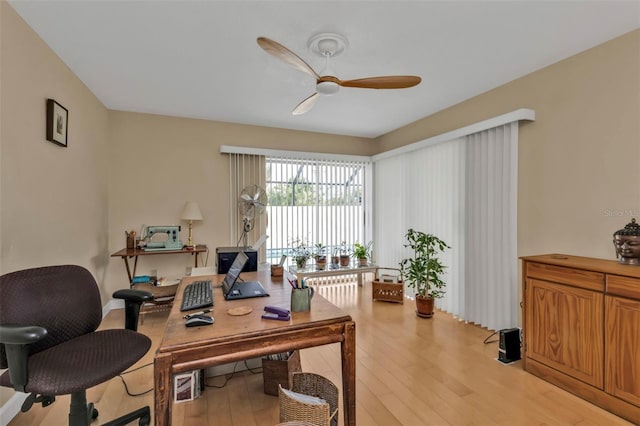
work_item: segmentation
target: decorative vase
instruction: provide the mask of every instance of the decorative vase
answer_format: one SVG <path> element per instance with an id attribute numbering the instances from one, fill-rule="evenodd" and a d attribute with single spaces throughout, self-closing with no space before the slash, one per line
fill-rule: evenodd
<path id="1" fill-rule="evenodd" d="M 416 313 L 418 317 L 425 318 L 431 318 L 434 313 L 434 299 L 430 297 L 424 297 L 416 295 L 415 302 L 416 300 Z"/>

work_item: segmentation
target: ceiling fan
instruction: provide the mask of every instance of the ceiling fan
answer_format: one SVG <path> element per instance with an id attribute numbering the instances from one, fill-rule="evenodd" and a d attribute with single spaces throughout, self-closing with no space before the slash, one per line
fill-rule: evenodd
<path id="1" fill-rule="evenodd" d="M 416 76 L 384 76 L 347 80 L 338 79 L 330 66 L 330 59 L 341 53 L 347 45 L 347 41 L 339 35 L 331 33 L 322 33 L 311 38 L 308 44 L 310 49 L 325 58 L 326 65 L 320 76 L 303 60 L 289 49 L 275 41 L 265 37 L 257 37 L 257 44 L 268 53 L 282 60 L 297 69 L 310 75 L 316 79 L 316 92 L 309 96 L 296 106 L 292 113 L 294 115 L 300 115 L 310 110 L 321 95 L 330 95 L 336 93 L 341 86 L 345 87 L 375 89 L 397 89 L 413 87 L 421 82 L 421 78 Z"/>

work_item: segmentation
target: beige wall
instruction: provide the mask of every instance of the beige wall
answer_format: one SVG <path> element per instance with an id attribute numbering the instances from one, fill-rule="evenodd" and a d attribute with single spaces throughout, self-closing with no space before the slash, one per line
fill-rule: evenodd
<path id="1" fill-rule="evenodd" d="M 1 269 L 2 273 L 36 265 L 48 265 L 68 262 L 81 264 L 91 270 L 98 279 L 102 280 L 108 260 L 107 229 L 108 182 L 107 154 L 108 114 L 106 109 L 84 85 L 23 21 L 6 2 L 1 2 L 1 139 L 1 231 Z M 64 148 L 47 141 L 45 137 L 45 115 L 47 98 L 53 98 L 69 110 L 68 148 Z"/>
<path id="2" fill-rule="evenodd" d="M 29 267 L 71 263 L 81 265 L 89 269 L 101 284 L 105 279 L 108 262 L 108 187 L 107 148 L 108 114 L 105 108 L 81 82 L 22 20 L 5 1 L 0 3 L 0 130 L 0 274 Z M 47 98 L 55 99 L 69 110 L 68 149 L 45 141 L 45 115 Z M 13 392 L 6 388 L 1 388 L 0 402 L 3 406 Z M 108 295 L 102 290 L 103 300 L 108 300 Z"/>
<path id="3" fill-rule="evenodd" d="M 198 202 L 203 215 L 203 221 L 194 223 L 194 238 L 198 244 L 207 244 L 211 251 L 207 265 L 215 266 L 215 247 L 236 245 L 236 241 L 230 241 L 229 186 L 229 157 L 219 153 L 221 145 L 247 146 L 274 149 L 367 155 L 371 154 L 374 145 L 370 139 L 331 135 L 163 116 L 110 111 L 110 200 L 109 207 L 110 229 L 110 251 L 114 252 L 124 247 L 125 241 L 124 230 L 132 229 L 139 233 L 141 225 L 164 225 L 173 224 L 182 226 L 182 239 L 185 243 L 188 238 L 187 223 L 179 220 L 185 201 L 190 200 Z M 150 274 L 152 269 L 158 269 L 159 274 L 168 278 L 178 278 L 185 273 L 187 267 L 193 266 L 193 258 L 189 255 L 158 255 L 139 258 L 137 275 Z M 120 258 L 111 262 L 112 281 L 110 289 L 117 288 L 127 281 L 126 271 Z"/>
<path id="4" fill-rule="evenodd" d="M 536 121 L 521 124 L 519 144 L 518 213 L 518 255 L 560 252 L 604 258 L 615 258 L 611 235 L 635 217 L 640 221 L 640 29 L 555 64 L 378 138 L 377 148 L 382 151 L 417 141 L 520 108 L 533 108 L 536 112 Z"/>

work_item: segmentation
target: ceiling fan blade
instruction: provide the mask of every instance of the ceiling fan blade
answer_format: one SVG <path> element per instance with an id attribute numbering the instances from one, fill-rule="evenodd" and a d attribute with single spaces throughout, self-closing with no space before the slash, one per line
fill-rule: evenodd
<path id="1" fill-rule="evenodd" d="M 351 80 L 344 80 L 337 83 L 341 86 L 346 87 L 378 89 L 395 89 L 406 88 L 415 86 L 421 82 L 421 78 L 416 76 L 382 76 L 380 77 L 374 77 Z"/>
<path id="2" fill-rule="evenodd" d="M 310 110 L 319 98 L 319 94 L 320 93 L 316 92 L 310 96 L 297 105 L 295 109 L 292 111 L 292 115 L 300 115 L 305 113 Z"/>
<path id="3" fill-rule="evenodd" d="M 282 45 L 266 37 L 258 37 L 257 42 L 261 48 L 262 48 L 268 53 L 284 61 L 297 69 L 310 75 L 316 79 L 320 79 L 318 75 L 307 63 L 294 53 Z"/>

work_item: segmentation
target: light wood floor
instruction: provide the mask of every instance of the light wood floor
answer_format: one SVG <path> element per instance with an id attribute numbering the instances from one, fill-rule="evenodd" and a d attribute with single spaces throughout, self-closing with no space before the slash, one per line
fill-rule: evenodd
<path id="1" fill-rule="evenodd" d="M 625 421 L 523 371 L 519 361 L 508 366 L 496 361 L 497 343 L 484 344 L 483 340 L 492 333 L 477 326 L 462 323 L 439 311 L 433 319 L 420 319 L 415 316 L 413 300 L 401 305 L 371 301 L 370 284 L 360 289 L 354 283 L 321 289 L 320 293 L 350 313 L 356 322 L 357 338 L 357 423 L 364 426 L 417 425 L 629 425 Z M 278 423 L 277 397 L 263 394 L 262 374 L 236 373 L 221 390 L 208 386 L 203 396 L 193 402 L 174 404 L 173 425 L 271 426 Z M 88 391 L 88 400 L 95 402 L 100 413 L 99 420 L 103 422 L 144 405 L 154 406 L 152 392 L 140 397 L 127 397 L 120 379 L 116 378 Z M 301 351 L 302 370 L 322 374 L 340 387 L 340 358 L 339 345 L 335 344 Z M 59 397 L 51 407 L 34 406 L 28 413 L 19 413 L 9 426 L 54 426 L 67 424 L 69 397 Z M 139 330 L 153 339 L 154 347 L 137 365 L 152 363 L 154 349 L 159 343 L 166 314 L 147 315 Z M 151 365 L 125 376 L 130 392 L 135 393 L 150 389 L 153 384 Z M 123 320 L 122 311 L 112 311 L 103 322 L 103 328 L 121 327 Z M 208 385 L 222 385 L 224 377 L 208 378 Z"/>

